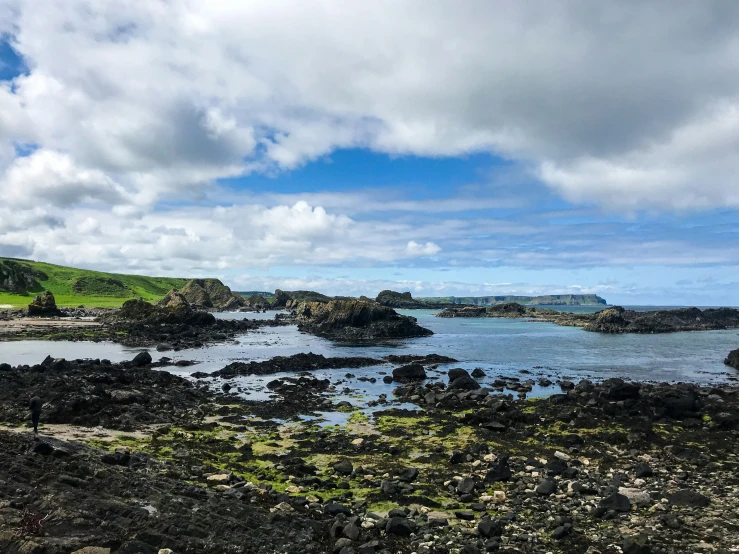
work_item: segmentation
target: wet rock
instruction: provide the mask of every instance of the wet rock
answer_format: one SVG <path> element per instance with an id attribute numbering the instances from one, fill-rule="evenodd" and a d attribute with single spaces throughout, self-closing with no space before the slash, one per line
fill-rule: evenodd
<path id="1" fill-rule="evenodd" d="M 423 366 L 419 364 L 411 364 L 393 369 L 392 376 L 394 381 L 402 382 L 412 380 L 421 380 L 426 379 L 427 375 Z"/>
<path id="2" fill-rule="evenodd" d="M 727 365 L 736 369 L 739 369 L 739 349 L 735 349 L 729 353 L 727 357 L 724 362 Z"/>
<path id="3" fill-rule="evenodd" d="M 152 356 L 146 351 L 142 351 L 134 357 L 130 364 L 134 367 L 144 367 L 150 365 L 152 362 Z"/>
<path id="4" fill-rule="evenodd" d="M 476 380 L 471 377 L 467 376 L 463 376 L 455 379 L 449 384 L 448 389 L 451 390 L 476 390 L 480 389 L 480 385 Z"/>
<path id="5" fill-rule="evenodd" d="M 615 401 L 631 399 L 639 399 L 641 387 L 640 384 L 625 382 L 619 379 L 613 379 L 613 383 L 607 391 L 606 396 L 608 398 Z"/>
<path id="6" fill-rule="evenodd" d="M 467 371 L 462 368 L 453 368 L 448 371 L 448 377 L 450 382 L 461 377 L 470 377 L 470 375 Z"/>
<path id="7" fill-rule="evenodd" d="M 472 373 L 471 376 L 474 378 L 478 379 L 486 377 L 486 373 L 480 368 L 475 368 Z"/>

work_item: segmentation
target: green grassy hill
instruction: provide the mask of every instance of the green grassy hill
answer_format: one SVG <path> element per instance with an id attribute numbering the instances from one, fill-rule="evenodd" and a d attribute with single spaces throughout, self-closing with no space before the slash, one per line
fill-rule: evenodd
<path id="1" fill-rule="evenodd" d="M 182 278 L 149 277 L 136 275 L 114 274 L 60 266 L 39 262 L 6 258 L 0 258 L 0 307 L 9 305 L 15 308 L 26 307 L 33 297 L 45 290 L 54 294 L 58 307 L 74 307 L 82 305 L 86 307 L 118 307 L 131 298 L 141 297 L 149 301 L 157 301 L 173 288 L 182 288 L 189 279 Z M 20 272 L 29 278 L 30 284 L 22 287 L 13 287 L 15 292 L 8 292 L 10 280 L 6 278 L 12 272 L 15 277 Z"/>

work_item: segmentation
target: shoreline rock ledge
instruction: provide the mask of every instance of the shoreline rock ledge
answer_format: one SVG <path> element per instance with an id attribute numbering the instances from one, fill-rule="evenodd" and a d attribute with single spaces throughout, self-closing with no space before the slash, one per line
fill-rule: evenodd
<path id="1" fill-rule="evenodd" d="M 392 309 L 370 301 L 350 300 L 334 300 L 328 303 L 314 302 L 305 302 L 298 304 L 295 314 L 299 330 L 334 340 L 378 340 L 432 336 L 432 331 L 418 325 L 416 318 L 399 314 Z"/>

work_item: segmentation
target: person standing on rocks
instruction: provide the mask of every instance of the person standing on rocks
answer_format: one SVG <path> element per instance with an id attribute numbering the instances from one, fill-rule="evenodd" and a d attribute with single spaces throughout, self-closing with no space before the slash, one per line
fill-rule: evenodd
<path id="1" fill-rule="evenodd" d="M 43 404 L 42 398 L 35 396 L 29 401 L 29 406 L 31 413 L 32 422 L 35 434 L 38 435 L 38 427 Z"/>

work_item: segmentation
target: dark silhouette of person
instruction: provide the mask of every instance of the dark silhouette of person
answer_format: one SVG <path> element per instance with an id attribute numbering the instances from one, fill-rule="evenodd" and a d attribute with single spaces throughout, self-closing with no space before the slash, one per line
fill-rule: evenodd
<path id="1" fill-rule="evenodd" d="M 31 412 L 32 422 L 35 434 L 38 434 L 38 427 L 43 404 L 42 399 L 36 396 L 30 400 L 29 407 Z"/>

